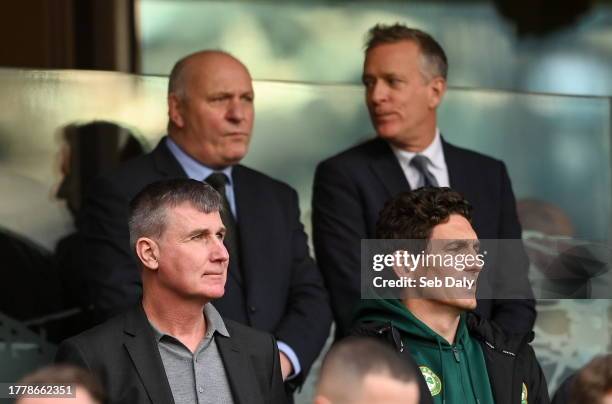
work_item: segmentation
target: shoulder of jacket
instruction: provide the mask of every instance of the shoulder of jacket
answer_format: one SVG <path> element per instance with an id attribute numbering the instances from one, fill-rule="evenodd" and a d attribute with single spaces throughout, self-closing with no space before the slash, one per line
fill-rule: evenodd
<path id="1" fill-rule="evenodd" d="M 496 324 L 473 313 L 468 313 L 466 320 L 469 332 L 474 337 L 489 349 L 507 356 L 516 357 L 522 354 L 534 337 L 533 331 L 517 334 L 508 333 Z"/>
<path id="2" fill-rule="evenodd" d="M 359 337 L 369 337 L 376 338 L 391 345 L 397 352 L 403 352 L 405 348 L 403 341 L 402 342 L 400 331 L 389 321 L 385 322 L 377 321 L 366 321 L 358 323 L 356 326 L 354 326 L 350 332 L 350 336 Z"/>

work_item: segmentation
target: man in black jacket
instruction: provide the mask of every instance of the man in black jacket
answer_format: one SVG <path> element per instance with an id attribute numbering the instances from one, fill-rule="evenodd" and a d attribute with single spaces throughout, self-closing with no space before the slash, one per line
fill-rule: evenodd
<path id="1" fill-rule="evenodd" d="M 331 312 L 319 270 L 309 255 L 306 235 L 301 224 L 297 193 L 291 187 L 238 163 L 248 151 L 254 121 L 254 94 L 251 77 L 246 67 L 231 55 L 218 51 L 201 51 L 185 57 L 177 62 L 170 75 L 168 95 L 168 134 L 150 154 L 134 159 L 94 183 L 83 209 L 79 230 L 84 239 L 87 260 L 84 269 L 96 310 L 104 320 L 138 302 L 141 291 L 140 277 L 129 247 L 127 220 L 128 201 L 147 184 L 168 178 L 189 178 L 210 183 L 223 196 L 225 209 L 222 219 L 228 230 L 226 244 L 231 256 L 225 295 L 214 304 L 224 317 L 273 334 L 278 340 L 283 376 L 291 381 L 292 387 L 302 382 L 328 336 L 331 323 Z"/>
<path id="2" fill-rule="evenodd" d="M 320 163 L 315 174 L 313 194 L 313 238 L 316 257 L 330 294 L 339 337 L 348 331 L 352 311 L 359 299 L 360 240 L 374 237 L 376 221 L 385 201 L 401 192 L 427 185 L 448 186 L 463 194 L 476 208 L 473 220 L 474 228 L 480 239 L 521 239 L 521 230 L 517 217 L 514 195 L 505 165 L 501 161 L 446 143 L 437 126 L 437 110 L 446 91 L 447 59 L 443 49 L 432 37 L 421 31 L 397 24 L 390 26 L 378 25 L 371 29 L 366 48 L 362 79 L 365 87 L 365 99 L 377 138 L 365 142 Z M 493 320 L 510 332 L 531 331 L 535 320 L 535 306 L 527 280 L 527 255 L 520 249 L 514 256 L 514 263 L 523 262 L 503 269 L 504 258 L 497 260 L 490 256 L 488 262 L 490 268 L 500 269 L 492 279 L 499 298 L 481 301 L 477 310 L 483 316 Z M 510 289 L 510 283 L 519 287 Z"/>
<path id="3" fill-rule="evenodd" d="M 399 280 L 405 273 L 408 279 L 417 281 L 402 289 L 398 299 L 384 299 L 366 300 L 360 305 L 356 316 L 358 323 L 353 334 L 374 336 L 390 343 L 403 355 L 411 355 L 423 376 L 421 383 L 422 403 L 526 404 L 549 403 L 546 381 L 529 342 L 533 339 L 533 332 L 509 335 L 494 323 L 467 312 L 476 308 L 475 289 L 467 282 L 458 287 L 447 283 L 447 278 L 475 280 L 482 267 L 483 254 L 479 254 L 479 241 L 471 225 L 470 205 L 460 194 L 448 188 L 426 187 L 397 195 L 386 204 L 377 223 L 377 238 L 388 240 L 414 240 L 403 244 L 411 255 L 421 252 L 412 249 L 415 240 L 424 240 L 423 247 L 430 264 L 422 263 L 405 272 L 397 262 L 391 264 Z M 439 278 L 443 287 L 431 282 Z"/>
<path id="4" fill-rule="evenodd" d="M 286 403 L 282 380 L 278 350 L 273 337 L 221 317 L 210 301 L 224 296 L 229 256 L 223 242 L 227 230 L 221 221 L 222 199 L 212 187 L 202 182 L 186 179 L 174 179 L 147 185 L 130 204 L 129 221 L 130 243 L 139 260 L 143 287 L 142 303 L 116 318 L 63 342 L 58 349 L 57 362 L 71 363 L 92 371 L 102 382 L 111 404 L 129 404 L 252 403 Z"/>

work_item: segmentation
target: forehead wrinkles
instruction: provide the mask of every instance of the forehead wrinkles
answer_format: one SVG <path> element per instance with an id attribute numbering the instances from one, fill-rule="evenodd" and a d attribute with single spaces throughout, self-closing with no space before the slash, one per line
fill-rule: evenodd
<path id="1" fill-rule="evenodd" d="M 186 93 L 193 91 L 220 92 L 219 91 L 235 93 L 252 92 L 252 81 L 247 68 L 240 62 L 228 56 L 222 55 L 209 55 L 198 59 L 187 61 L 185 67 L 181 70 L 180 81 Z"/>
<path id="2" fill-rule="evenodd" d="M 191 228 L 197 227 L 204 221 L 202 217 L 206 214 L 189 205 L 181 204 L 166 209 L 166 230 L 171 230 L 174 232 L 189 232 Z"/>

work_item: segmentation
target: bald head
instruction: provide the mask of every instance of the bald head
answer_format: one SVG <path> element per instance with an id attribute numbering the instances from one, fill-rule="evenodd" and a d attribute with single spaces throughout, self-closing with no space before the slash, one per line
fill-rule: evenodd
<path id="1" fill-rule="evenodd" d="M 168 134 L 186 153 L 199 162 L 213 169 L 221 169 L 238 163 L 247 153 L 254 120 L 254 95 L 251 77 L 246 67 L 237 59 L 226 52 L 207 50 L 188 55 L 177 62 L 170 75 L 168 93 Z"/>
<path id="2" fill-rule="evenodd" d="M 389 347 L 372 338 L 357 338 L 349 337 L 334 345 L 328 353 L 323 361 L 315 396 L 314 404 L 366 404 L 393 404 L 397 403 L 414 404 L 418 402 L 419 392 L 415 372 L 408 363 Z"/>
<path id="3" fill-rule="evenodd" d="M 227 65 L 233 65 L 243 70 L 250 77 L 248 70 L 239 60 L 227 52 L 219 50 L 203 50 L 185 56 L 176 62 L 172 69 L 169 77 L 168 90 L 168 95 L 175 94 L 182 98 L 185 94 L 187 85 L 194 74 L 205 74 L 206 71 L 211 71 Z"/>

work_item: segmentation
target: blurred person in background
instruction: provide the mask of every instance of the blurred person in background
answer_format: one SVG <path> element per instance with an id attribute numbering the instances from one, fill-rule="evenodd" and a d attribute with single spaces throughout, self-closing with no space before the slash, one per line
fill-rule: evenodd
<path id="1" fill-rule="evenodd" d="M 370 338 L 349 337 L 335 344 L 326 355 L 322 364 L 316 388 L 313 404 L 417 404 L 419 400 L 419 389 L 417 381 L 415 368 L 401 358 L 387 345 Z"/>
<path id="2" fill-rule="evenodd" d="M 559 387 L 552 400 L 552 404 L 612 404 L 612 354 L 605 354 L 594 358 L 586 365 L 575 374 L 571 376 Z"/>
<path id="3" fill-rule="evenodd" d="M 121 164 L 145 153 L 146 142 L 130 130 L 116 123 L 107 121 L 93 121 L 86 123 L 75 123 L 65 126 L 61 132 L 62 145 L 59 157 L 59 161 L 62 178 L 56 192 L 56 198 L 64 200 L 77 226 L 87 189 L 97 177 L 117 167 Z M 55 249 L 55 260 L 61 284 L 64 309 L 77 308 L 81 311 L 62 321 L 62 334 L 64 338 L 79 333 L 93 324 L 91 320 L 91 297 L 85 281 L 84 255 L 84 246 L 81 237 L 75 232 L 60 239 Z"/>
<path id="4" fill-rule="evenodd" d="M 26 376 L 16 384 L 21 385 L 51 385 L 60 387 L 65 386 L 75 389 L 74 393 L 75 397 L 55 397 L 33 396 L 24 396 L 17 399 L 15 404 L 105 404 L 105 395 L 99 382 L 93 375 L 79 367 L 68 365 L 52 365 L 40 369 Z"/>

